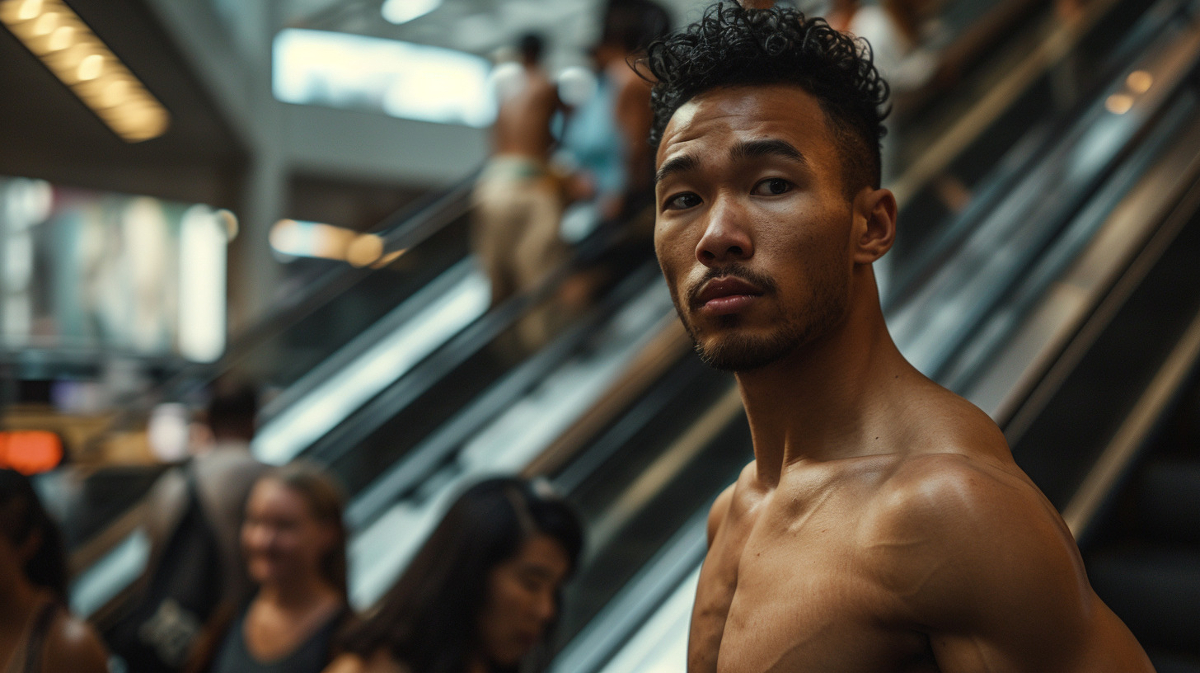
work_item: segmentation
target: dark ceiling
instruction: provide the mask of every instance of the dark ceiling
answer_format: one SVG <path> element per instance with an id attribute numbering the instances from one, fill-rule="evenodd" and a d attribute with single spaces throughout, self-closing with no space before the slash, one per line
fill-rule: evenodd
<path id="1" fill-rule="evenodd" d="M 169 110 L 172 124 L 164 136 L 132 145 L 120 139 L 4 27 L 0 27 L 0 174 L 43 178 L 56 183 L 230 207 L 235 202 L 237 181 L 246 154 L 164 30 L 148 8 L 137 0 L 70 0 L 69 5 Z"/>

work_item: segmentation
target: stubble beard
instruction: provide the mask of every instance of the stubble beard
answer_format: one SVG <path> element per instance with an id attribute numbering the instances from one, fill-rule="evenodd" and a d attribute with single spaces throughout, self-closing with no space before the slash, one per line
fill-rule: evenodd
<path id="1" fill-rule="evenodd" d="M 845 314 L 848 303 L 848 279 L 834 268 L 826 268 L 822 274 L 809 274 L 813 281 L 811 298 L 802 315 L 782 316 L 775 329 L 764 335 L 747 335 L 736 329 L 745 318 L 739 315 L 718 316 L 720 330 L 728 332 L 705 347 L 695 327 L 689 320 L 678 299 L 673 297 L 677 312 L 693 344 L 694 350 L 704 363 L 716 369 L 735 373 L 752 371 L 771 365 L 832 330 Z"/>

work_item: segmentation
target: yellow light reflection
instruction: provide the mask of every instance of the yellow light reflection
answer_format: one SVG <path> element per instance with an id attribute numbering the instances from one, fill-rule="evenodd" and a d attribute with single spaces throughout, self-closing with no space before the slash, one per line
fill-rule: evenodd
<path id="1" fill-rule="evenodd" d="M 78 78 L 82 81 L 87 81 L 95 79 L 100 75 L 103 69 L 104 61 L 103 55 L 95 54 L 91 54 L 83 59 L 78 68 Z"/>
<path id="2" fill-rule="evenodd" d="M 63 50 L 72 45 L 75 41 L 75 28 L 71 26 L 61 26 L 55 29 L 51 35 L 47 44 L 48 50 L 53 51 Z"/>
<path id="3" fill-rule="evenodd" d="M 375 262 L 382 256 L 384 247 L 383 240 L 376 234 L 364 234 L 355 238 L 346 249 L 346 260 L 352 265 L 358 267 L 366 266 Z"/>
<path id="4" fill-rule="evenodd" d="M 25 0 L 20 6 L 16 14 L 19 20 L 27 20 L 35 18 L 42 12 L 43 6 L 42 0 Z"/>
<path id="5" fill-rule="evenodd" d="M 1149 90 L 1153 84 L 1154 78 L 1149 72 L 1138 70 L 1130 73 L 1127 77 L 1126 82 L 1129 90 L 1137 94 L 1142 94 Z"/>
<path id="6" fill-rule="evenodd" d="M 162 105 L 111 51 L 62 0 L 0 0 L 0 21 L 121 138 L 128 142 L 140 142 L 162 135 L 170 125 L 170 115 Z"/>
<path id="7" fill-rule="evenodd" d="M 1113 114 L 1124 114 L 1130 110 L 1134 101 L 1133 97 L 1125 94 L 1113 94 L 1108 97 L 1105 104 L 1106 109 Z"/>
<path id="8" fill-rule="evenodd" d="M 384 255 L 384 241 L 379 235 L 371 233 L 361 234 L 353 230 L 323 223 L 281 219 L 272 226 L 268 236 L 271 247 L 277 252 L 289 257 L 306 257 L 345 261 L 357 267 L 369 266 L 376 268 L 385 265 L 403 254 L 406 250 L 400 250 Z"/>
<path id="9" fill-rule="evenodd" d="M 34 36 L 42 36 L 51 34 L 59 23 L 58 15 L 53 13 L 46 13 L 41 15 L 35 20 L 31 30 Z"/>
<path id="10" fill-rule="evenodd" d="M 385 267 L 405 253 L 407 248 L 400 249 L 383 256 L 370 266 L 373 268 L 380 268 Z"/>

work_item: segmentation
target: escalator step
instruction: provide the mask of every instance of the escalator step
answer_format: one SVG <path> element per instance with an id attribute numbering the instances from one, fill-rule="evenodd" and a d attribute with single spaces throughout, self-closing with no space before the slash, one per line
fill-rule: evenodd
<path id="1" fill-rule="evenodd" d="M 1140 525 L 1147 537 L 1164 544 L 1200 544 L 1200 461 L 1168 460 L 1158 460 L 1147 465 L 1140 479 L 1138 492 Z"/>
<path id="2" fill-rule="evenodd" d="M 1200 549 L 1143 548 L 1113 549 L 1090 555 L 1086 562 L 1089 578 L 1097 594 L 1126 624 L 1144 646 L 1160 648 L 1180 654 L 1200 657 L 1200 576 Z"/>

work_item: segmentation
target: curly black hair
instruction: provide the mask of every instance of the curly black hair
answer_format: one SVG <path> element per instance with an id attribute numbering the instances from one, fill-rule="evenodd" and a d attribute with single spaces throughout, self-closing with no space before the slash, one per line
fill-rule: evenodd
<path id="1" fill-rule="evenodd" d="M 640 63 L 655 81 L 650 100 L 654 115 L 650 139 L 651 146 L 657 149 L 667 123 L 678 108 L 697 95 L 716 88 L 745 85 L 796 84 L 818 100 L 843 155 L 843 178 L 848 195 L 867 185 L 880 187 L 880 140 L 886 132 L 881 123 L 890 111 L 886 104 L 890 89 L 875 67 L 870 47 L 865 41 L 837 31 L 820 18 L 808 18 L 793 8 L 746 9 L 735 3 L 719 3 L 708 8 L 701 19 L 681 31 L 651 43 Z"/>

